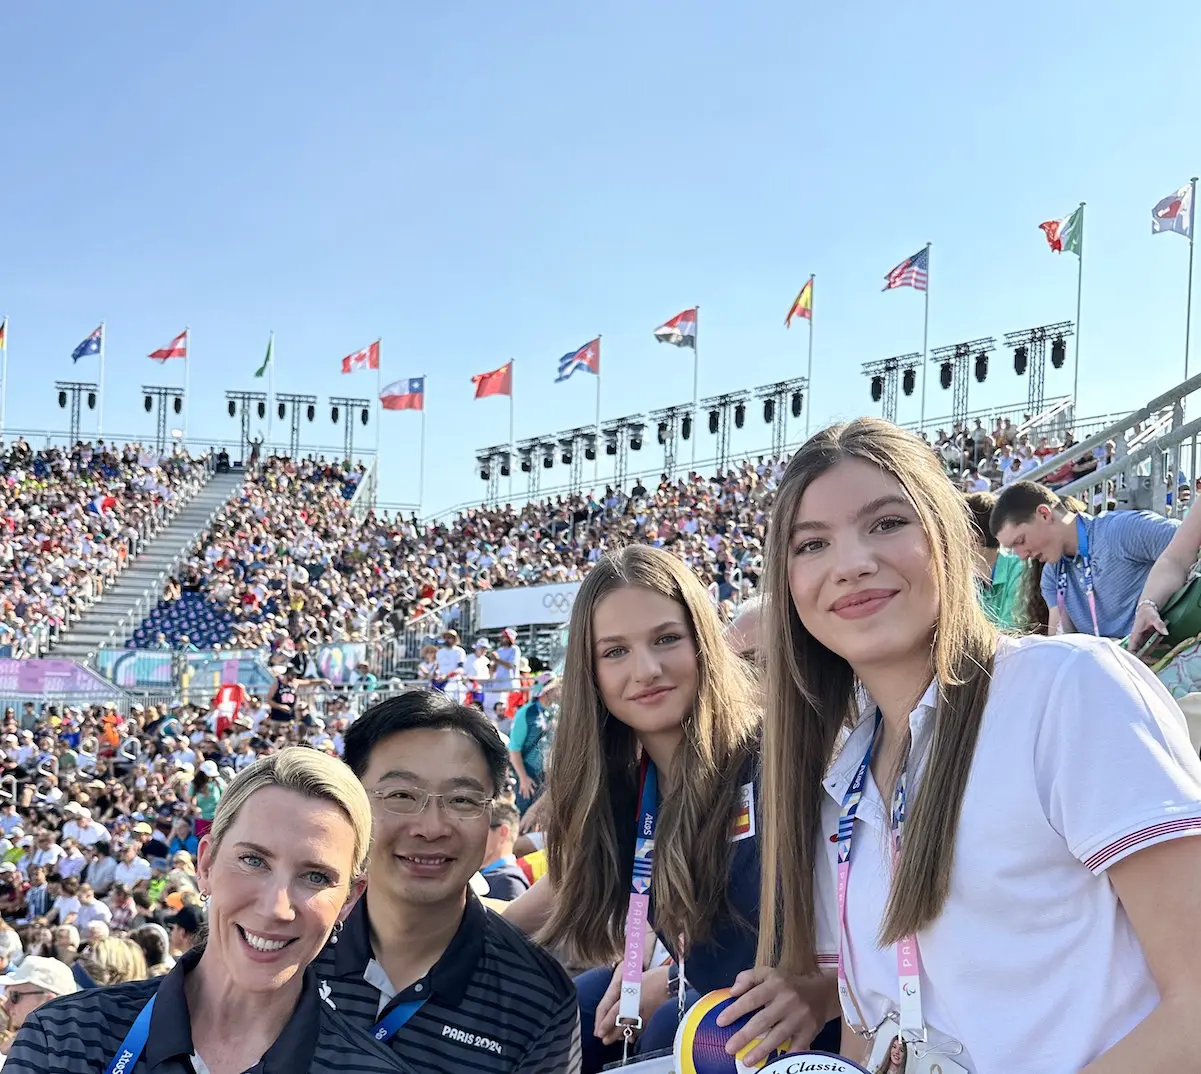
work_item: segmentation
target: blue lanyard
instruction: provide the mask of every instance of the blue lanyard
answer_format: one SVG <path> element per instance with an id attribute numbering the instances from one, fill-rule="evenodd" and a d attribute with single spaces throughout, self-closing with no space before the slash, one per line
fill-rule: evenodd
<path id="1" fill-rule="evenodd" d="M 386 1016 L 371 1029 L 371 1035 L 378 1041 L 385 1042 L 389 1040 L 414 1017 L 427 1001 L 423 999 L 399 1004 Z"/>
<path id="2" fill-rule="evenodd" d="M 141 1010 L 115 1055 L 106 1068 L 105 1074 L 131 1074 L 145 1048 L 148 1038 L 152 1013 L 156 997 L 152 997 Z"/>
<path id="3" fill-rule="evenodd" d="M 648 762 L 645 773 L 639 811 L 631 886 L 632 894 L 648 894 L 650 889 L 654 852 L 654 840 L 657 817 L 658 796 L 657 789 L 657 772 L 653 763 Z"/>
<path id="4" fill-rule="evenodd" d="M 837 836 L 838 848 L 838 864 L 844 864 L 850 861 L 854 822 L 863 794 L 882 717 L 878 709 L 873 733 L 860 765 L 845 793 L 840 813 Z M 907 763 L 899 774 L 893 798 L 891 814 L 891 826 L 896 841 L 895 848 L 898 852 L 907 814 Z"/>
<path id="5" fill-rule="evenodd" d="M 1095 592 L 1087 529 L 1082 518 L 1078 515 L 1076 519 L 1077 543 L 1077 556 L 1081 561 L 1085 594 L 1091 615 L 1095 634 L 1099 636 L 1100 632 L 1096 606 Z M 1068 567 L 1065 556 L 1058 563 L 1056 582 L 1057 604 L 1060 616 L 1060 633 L 1066 618 L 1066 597 L 1068 586 Z"/>
<path id="6" fill-rule="evenodd" d="M 481 875 L 486 876 L 499 871 L 503 868 L 517 865 L 517 859 L 515 855 L 507 855 L 499 858 L 485 866 L 480 871 Z"/>

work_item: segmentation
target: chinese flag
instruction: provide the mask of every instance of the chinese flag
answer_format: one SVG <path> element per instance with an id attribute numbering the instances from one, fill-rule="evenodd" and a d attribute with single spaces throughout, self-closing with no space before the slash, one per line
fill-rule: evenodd
<path id="1" fill-rule="evenodd" d="M 478 399 L 494 395 L 512 395 L 512 361 L 496 370 L 472 376 L 472 382 L 475 387 L 475 398 Z"/>

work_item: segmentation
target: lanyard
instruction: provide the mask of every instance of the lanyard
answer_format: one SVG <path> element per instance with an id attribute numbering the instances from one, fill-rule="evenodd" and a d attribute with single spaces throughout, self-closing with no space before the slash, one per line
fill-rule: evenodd
<path id="1" fill-rule="evenodd" d="M 105 1074 L 130 1074 L 140 1058 L 148 1039 L 152 1013 L 156 997 L 152 997 L 141 1010 L 113 1058 L 106 1068 Z"/>
<path id="2" fill-rule="evenodd" d="M 849 1027 L 858 1034 L 870 1037 L 875 1031 L 866 1025 L 862 1011 L 851 989 L 848 974 L 848 961 L 844 952 L 844 941 L 847 936 L 847 902 L 854 824 L 869 773 L 872 755 L 881 720 L 878 709 L 872 737 L 861 763 L 845 793 L 839 817 L 837 891 L 839 916 L 838 989 L 844 1013 L 854 1010 L 860 1023 Z M 916 935 L 908 935 L 896 944 L 899 991 L 899 1027 L 908 1039 L 926 1040 L 921 998 L 920 958 Z M 901 769 L 892 806 L 891 829 L 894 875 L 898 864 L 907 806 L 907 769 Z"/>
<path id="3" fill-rule="evenodd" d="M 1076 520 L 1077 542 L 1077 557 L 1081 560 L 1084 588 L 1096 635 L 1100 636 L 1092 569 L 1087 529 L 1082 519 L 1077 515 Z M 1065 556 L 1058 562 L 1056 584 L 1057 603 L 1060 619 L 1058 632 L 1063 634 L 1064 624 L 1067 620 L 1066 605 L 1066 597 L 1068 586 L 1068 566 Z"/>
<path id="4" fill-rule="evenodd" d="M 407 1024 L 426 1003 L 425 999 L 400 1003 L 370 1030 L 372 1037 L 378 1041 L 387 1042 L 402 1028 Z"/>
<path id="5" fill-rule="evenodd" d="M 649 915 L 649 899 L 654 853 L 654 841 L 658 804 L 657 771 L 653 763 L 648 762 L 645 769 L 637 823 L 631 886 L 625 932 L 625 950 L 622 968 L 622 987 L 617 1021 L 630 1033 L 643 1027 L 639 1012 L 645 956 L 644 947 Z"/>

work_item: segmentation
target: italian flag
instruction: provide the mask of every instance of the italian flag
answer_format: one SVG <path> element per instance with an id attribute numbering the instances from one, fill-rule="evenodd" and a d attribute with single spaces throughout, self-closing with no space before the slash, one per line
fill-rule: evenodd
<path id="1" fill-rule="evenodd" d="M 1055 252 L 1070 252 L 1080 256 L 1083 227 L 1083 204 L 1065 219 L 1048 221 L 1039 225 L 1044 232 L 1051 250 Z"/>

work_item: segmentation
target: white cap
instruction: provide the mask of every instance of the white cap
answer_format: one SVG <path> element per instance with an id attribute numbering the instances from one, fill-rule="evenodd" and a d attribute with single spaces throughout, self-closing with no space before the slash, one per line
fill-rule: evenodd
<path id="1" fill-rule="evenodd" d="M 206 760 L 199 766 L 199 771 L 211 778 L 217 778 L 219 774 L 217 765 L 212 760 Z"/>
<path id="2" fill-rule="evenodd" d="M 474 644 L 474 649 L 491 649 L 491 644 L 487 639 L 481 637 L 476 640 Z"/>
<path id="3" fill-rule="evenodd" d="M 6 988 L 20 984 L 30 984 L 55 996 L 63 996 L 73 994 L 80 989 L 70 968 L 60 960 L 53 958 L 31 955 L 24 958 L 19 967 L 11 973 L 0 975 L 0 985 Z"/>

